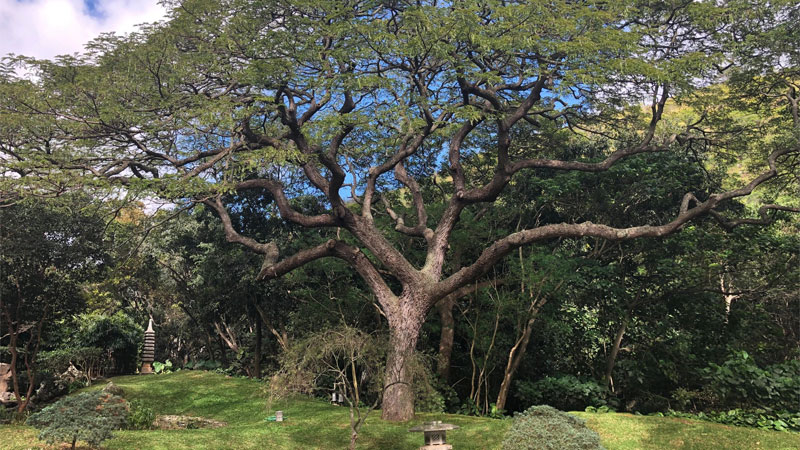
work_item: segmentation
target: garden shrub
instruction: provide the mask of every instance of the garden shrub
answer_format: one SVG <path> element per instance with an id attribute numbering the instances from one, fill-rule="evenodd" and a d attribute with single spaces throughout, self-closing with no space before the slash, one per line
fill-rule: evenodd
<path id="1" fill-rule="evenodd" d="M 507 433 L 503 442 L 503 450 L 603 450 L 598 434 L 588 428 L 583 420 L 546 405 L 534 406 L 523 412 L 515 415 L 512 426 Z"/>
<path id="2" fill-rule="evenodd" d="M 525 405 L 541 405 L 545 404 L 564 411 L 575 410 L 583 410 L 588 406 L 600 407 L 606 405 L 606 390 L 596 382 L 592 380 L 583 381 L 572 375 L 547 376 L 535 382 L 523 381 L 516 383 L 517 391 L 515 395 Z"/>
<path id="3" fill-rule="evenodd" d="M 80 347 L 98 347 L 104 349 L 109 358 L 107 359 L 111 364 L 104 368 L 111 374 L 133 374 L 136 370 L 140 345 L 143 341 L 144 331 L 141 326 L 137 324 L 128 316 L 120 311 L 110 316 L 95 314 L 87 314 L 80 316 L 81 327 L 74 339 L 74 345 Z"/>
<path id="4" fill-rule="evenodd" d="M 155 412 L 150 408 L 138 401 L 134 401 L 129 404 L 130 409 L 127 420 L 127 429 L 136 430 L 148 430 L 153 428 L 153 424 L 156 418 Z"/>
<path id="5" fill-rule="evenodd" d="M 15 409 L 8 407 L 4 405 L 0 404 L 0 424 L 8 424 L 12 422 L 13 416 Z"/>
<path id="6" fill-rule="evenodd" d="M 415 400 L 414 404 L 416 412 L 423 412 L 440 413 L 445 411 L 445 398 L 432 384 L 426 381 L 414 383 Z"/>
<path id="7" fill-rule="evenodd" d="M 42 352 L 38 356 L 37 360 L 41 368 L 52 373 L 57 376 L 68 371 L 71 366 L 78 370 L 88 380 L 95 378 L 99 375 L 99 371 L 102 361 L 104 350 L 99 347 L 68 347 L 55 350 Z"/>
<path id="8" fill-rule="evenodd" d="M 213 360 L 208 360 L 200 359 L 202 360 L 190 361 L 184 365 L 184 369 L 197 370 L 215 370 L 221 367 L 221 362 Z"/>
<path id="9" fill-rule="evenodd" d="M 89 347 L 68 347 L 49 351 L 40 352 L 37 356 L 37 367 L 41 370 L 37 371 L 36 388 L 34 400 L 39 404 L 46 403 L 58 397 L 85 387 L 100 375 L 101 362 L 104 352 L 103 348 Z"/>
<path id="10" fill-rule="evenodd" d="M 738 351 L 731 354 L 723 364 L 719 365 L 711 363 L 704 371 L 707 382 L 706 389 L 716 394 L 720 400 L 716 407 L 753 409 L 759 408 L 800 412 L 800 360 L 792 360 L 761 369 L 746 351 Z"/>
<path id="11" fill-rule="evenodd" d="M 433 373 L 431 366 L 432 360 L 423 354 L 416 354 L 409 363 L 409 369 L 413 383 L 413 388 L 415 397 L 414 404 L 415 411 L 421 412 L 440 413 L 445 411 L 446 405 L 446 400 L 440 389 L 437 377 Z"/>
<path id="12" fill-rule="evenodd" d="M 774 412 L 763 409 L 748 410 L 735 409 L 727 411 L 707 412 L 692 413 L 680 412 L 671 410 L 666 413 L 661 415 L 672 417 L 691 418 L 729 425 L 751 427 L 765 430 L 780 431 L 800 431 L 800 413 L 793 413 L 786 411 Z"/>
<path id="13" fill-rule="evenodd" d="M 103 441 L 111 437 L 113 431 L 122 428 L 126 423 L 129 408 L 127 402 L 121 397 L 98 391 L 78 394 L 66 397 L 36 413 L 32 414 L 27 420 L 27 424 L 40 429 L 39 438 L 50 444 L 67 442 L 72 444 L 73 450 L 78 440 L 85 441 L 91 446 L 96 447 Z"/>
<path id="14" fill-rule="evenodd" d="M 153 369 L 156 374 L 163 374 L 172 373 L 173 366 L 171 361 L 168 359 L 163 363 L 157 361 L 153 362 Z"/>

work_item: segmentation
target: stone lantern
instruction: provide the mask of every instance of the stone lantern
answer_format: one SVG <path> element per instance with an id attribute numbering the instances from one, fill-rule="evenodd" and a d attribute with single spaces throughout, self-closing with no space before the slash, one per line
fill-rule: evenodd
<path id="1" fill-rule="evenodd" d="M 153 320 L 150 318 L 147 330 L 145 331 L 144 338 L 144 346 L 142 356 L 142 366 L 139 374 L 153 374 L 154 372 L 152 366 L 154 360 L 155 338 L 155 333 L 153 329 Z"/>
<path id="2" fill-rule="evenodd" d="M 458 429 L 459 427 L 455 425 L 443 423 L 440 421 L 430 421 L 409 429 L 410 432 L 424 432 L 424 437 L 425 445 L 419 448 L 419 450 L 452 450 L 452 445 L 446 443 L 446 431 Z"/>

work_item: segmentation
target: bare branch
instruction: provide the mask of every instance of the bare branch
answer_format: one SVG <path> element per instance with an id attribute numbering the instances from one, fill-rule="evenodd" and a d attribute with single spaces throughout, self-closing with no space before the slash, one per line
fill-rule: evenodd
<path id="1" fill-rule="evenodd" d="M 268 264 L 266 260 L 259 274 L 259 279 L 274 279 L 315 260 L 327 257 L 336 257 L 349 263 L 361 276 L 376 296 L 381 305 L 385 307 L 393 306 L 396 298 L 370 260 L 359 249 L 336 240 L 331 239 L 321 244 L 301 251 L 276 263 Z"/>
<path id="2" fill-rule="evenodd" d="M 769 215 L 767 211 L 777 211 L 800 212 L 800 208 L 791 207 L 774 204 L 760 206 L 758 213 L 760 218 L 744 218 L 729 220 L 725 218 L 722 214 L 715 210 L 711 210 L 710 213 L 720 224 L 723 228 L 730 230 L 742 225 L 768 225 L 773 223 L 776 219 L 776 214 Z"/>
<path id="3" fill-rule="evenodd" d="M 550 224 L 513 233 L 495 242 L 484 250 L 474 263 L 462 269 L 436 285 L 434 296 L 437 300 L 486 273 L 490 267 L 504 257 L 515 248 L 535 242 L 553 238 L 576 238 L 590 236 L 611 240 L 627 240 L 644 237 L 662 237 L 673 233 L 690 221 L 702 215 L 710 213 L 722 202 L 735 198 L 749 195 L 756 187 L 777 176 L 777 158 L 793 151 L 792 149 L 780 149 L 772 153 L 768 159 L 770 170 L 763 173 L 746 185 L 738 189 L 714 195 L 690 208 L 690 202 L 697 199 L 689 193 L 684 197 L 678 216 L 669 223 L 655 226 L 647 225 L 624 228 L 616 228 L 591 222 Z M 778 209 L 771 205 L 767 205 L 767 209 Z M 782 210 L 794 210 L 782 206 Z"/>
<path id="4" fill-rule="evenodd" d="M 324 227 L 337 226 L 341 225 L 336 218 L 328 214 L 323 214 L 314 216 L 310 216 L 300 213 L 292 208 L 281 184 L 276 181 L 265 179 L 254 179 L 240 182 L 235 185 L 235 190 L 244 190 L 258 188 L 262 188 L 268 190 L 275 201 L 281 215 L 284 219 L 303 226 L 310 227 Z"/>
<path id="5" fill-rule="evenodd" d="M 234 228 L 230 217 L 219 196 L 213 199 L 206 199 L 201 202 L 213 209 L 221 220 L 226 239 L 229 242 L 240 244 L 248 248 L 257 253 L 265 255 L 265 261 L 273 261 L 277 260 L 279 253 L 277 245 L 273 242 L 265 243 L 260 243 L 253 239 L 239 234 Z"/>

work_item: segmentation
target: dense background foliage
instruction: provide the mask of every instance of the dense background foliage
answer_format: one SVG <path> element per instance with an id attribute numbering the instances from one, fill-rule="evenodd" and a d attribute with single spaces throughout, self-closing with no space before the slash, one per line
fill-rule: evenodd
<path id="1" fill-rule="evenodd" d="M 798 205 L 798 28 L 789 26 L 800 13 L 793 2 L 705 2 L 624 2 L 599 8 L 592 2 L 553 2 L 557 7 L 510 2 L 469 2 L 462 8 L 358 1 L 360 17 L 338 2 L 298 1 L 291 6 L 304 13 L 286 14 L 278 2 L 176 2 L 170 21 L 125 37 L 105 36 L 91 43 L 88 54 L 48 61 L 11 57 L 0 66 L 0 149 L 4 157 L 0 188 L 0 362 L 11 363 L 18 411 L 41 408 L 56 397 L 103 376 L 134 373 L 139 368 L 143 327 L 155 321 L 157 370 L 212 370 L 264 380 L 295 368 L 305 382 L 298 390 L 327 398 L 337 381 L 353 387 L 350 398 L 371 403 L 383 393 L 377 373 L 395 349 L 388 340 L 398 328 L 392 288 L 425 322 L 406 339 L 417 351 L 412 390 L 417 409 L 501 417 L 542 403 L 561 408 L 689 415 L 779 430 L 800 429 L 800 263 L 800 220 L 788 212 Z M 473 278 L 428 306 L 396 267 L 421 267 L 431 254 L 423 232 L 404 232 L 404 216 L 436 220 L 455 214 L 440 250 L 438 284 L 480 258 L 487 246 L 520 231 L 558 225 L 648 228 L 688 214 L 690 192 L 696 209 L 762 173 L 770 153 L 784 163 L 755 194 L 718 205 L 680 224 L 680 231 L 640 240 L 604 239 L 599 232 L 556 235 L 512 248 Z M 421 131 L 418 148 L 371 188 L 387 211 L 368 212 L 369 234 L 341 218 L 362 217 L 364 181 L 335 170 L 344 167 L 372 175 L 370 167 L 392 157 L 405 132 L 412 137 Z M 381 281 L 372 285 L 341 259 L 308 258 L 277 280 L 259 280 L 277 261 L 267 242 L 287 256 L 334 241 L 357 254 Z M 511 130 L 495 126 L 522 95 L 550 53 L 565 60 L 537 78 L 539 107 Z M 322 119 L 311 121 L 316 101 L 301 90 L 335 91 L 334 100 L 350 106 L 354 92 L 367 99 L 360 106 L 322 107 Z M 324 164 L 313 172 L 352 189 L 349 196 L 302 178 L 312 154 Z M 447 141 L 460 125 L 469 131 L 457 165 L 446 159 Z M 647 33 L 688 31 L 693 38 L 667 45 Z M 319 52 L 318 36 L 292 32 L 314 26 L 333 36 L 325 52 Z M 311 110 L 305 130 L 316 150 L 303 154 L 296 96 L 301 117 Z M 495 171 L 502 159 L 528 162 L 531 170 Z M 320 339 L 342 329 L 349 330 L 340 348 Z M 320 227 L 284 220 L 288 216 L 320 219 Z M 25 81 L 14 72 L 22 65 L 40 78 Z M 553 161 L 597 168 L 602 170 L 565 170 Z M 502 28 L 525 12 L 527 19 L 510 30 Z M 296 86 L 271 88 L 291 74 Z M 497 97 L 482 88 L 493 83 L 502 86 Z M 494 178 L 503 187 L 481 197 Z M 732 22 L 722 22 L 716 8 L 723 8 Z M 371 344 L 355 354 L 359 337 Z M 236 8 L 257 8 L 249 14 L 232 14 Z M 378 235 L 381 245 L 360 245 Z M 478 199 L 461 204 L 464 191 Z M 251 190 L 258 180 L 271 189 Z M 468 178 L 474 189 L 455 186 Z M 378 247 L 397 258 L 375 255 Z"/>

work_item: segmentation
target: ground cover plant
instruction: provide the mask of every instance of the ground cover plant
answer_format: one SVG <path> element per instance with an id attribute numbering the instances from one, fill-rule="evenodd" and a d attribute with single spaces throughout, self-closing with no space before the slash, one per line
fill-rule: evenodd
<path id="1" fill-rule="evenodd" d="M 104 442 L 104 448 L 113 449 L 151 448 L 156 449 L 208 449 L 229 448 L 233 442 L 241 449 L 273 448 L 278 449 L 332 449 L 347 448 L 350 437 L 348 408 L 332 406 L 327 402 L 300 397 L 273 406 L 273 410 L 267 410 L 261 384 L 253 380 L 200 371 L 181 371 L 164 375 L 115 377 L 112 382 L 123 388 L 128 399 L 153 409 L 156 414 L 190 415 L 228 422 L 228 426 L 214 429 L 117 431 L 113 438 Z M 777 433 L 692 420 L 610 413 L 571 413 L 587 421 L 590 428 L 600 434 L 603 446 L 609 450 L 682 448 L 687 449 L 758 449 L 771 450 L 794 449 L 800 447 L 800 435 L 792 433 Z M 422 435 L 406 431 L 422 421 L 439 420 L 461 426 L 459 430 L 448 433 L 448 440 L 458 449 L 499 449 L 512 421 L 446 414 L 421 414 L 417 420 L 399 425 L 382 421 L 376 416 L 368 419 L 359 436 L 359 449 L 414 449 L 422 445 Z M 37 431 L 31 427 L 16 425 L 0 425 L 4 449 L 15 450 L 44 447 L 43 443 L 36 439 Z M 264 421 L 276 409 L 283 410 L 287 421 L 281 424 Z M 102 386 L 89 388 L 99 391 Z"/>

